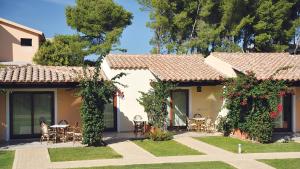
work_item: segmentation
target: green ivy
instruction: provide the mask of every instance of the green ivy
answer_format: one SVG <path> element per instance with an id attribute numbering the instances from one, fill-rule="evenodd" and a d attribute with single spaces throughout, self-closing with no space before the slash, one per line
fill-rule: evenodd
<path id="1" fill-rule="evenodd" d="M 140 92 L 142 96 L 138 99 L 137 100 L 144 108 L 144 109 L 147 114 L 148 118 L 148 122 L 155 127 L 162 129 L 164 129 L 165 128 L 166 120 L 168 113 L 167 107 L 168 103 L 168 99 L 170 96 L 170 92 L 175 86 L 170 82 L 166 82 L 162 81 L 157 78 L 157 80 L 152 82 L 151 83 L 152 88 L 147 92 Z"/>
<path id="2" fill-rule="evenodd" d="M 81 110 L 81 114 L 83 135 L 83 144 L 87 144 L 88 146 L 92 146 L 103 145 L 104 143 L 102 140 L 102 135 L 105 128 L 104 121 L 104 113 L 105 105 L 112 102 L 113 96 L 117 90 L 115 83 L 115 79 L 119 78 L 125 74 L 119 74 L 110 80 L 105 80 L 101 79 L 100 72 L 100 66 L 102 59 L 97 62 L 96 66 L 92 72 L 92 77 L 89 76 L 89 71 L 85 68 L 85 74 L 84 78 L 80 81 L 80 90 L 79 94 L 82 98 Z"/>
<path id="3" fill-rule="evenodd" d="M 271 141 L 274 125 L 274 121 L 276 118 L 276 112 L 280 113 L 278 109 L 280 105 L 280 99 L 279 95 L 284 95 L 284 93 L 288 91 L 287 87 L 284 81 L 276 81 L 272 79 L 272 77 L 266 80 L 258 80 L 253 72 L 247 72 L 246 75 L 240 73 L 237 78 L 228 79 L 228 80 L 225 84 L 224 96 L 225 102 L 225 106 L 229 111 L 226 117 L 227 126 L 226 130 L 240 129 L 242 132 L 246 132 L 251 138 L 262 143 L 266 143 Z"/>

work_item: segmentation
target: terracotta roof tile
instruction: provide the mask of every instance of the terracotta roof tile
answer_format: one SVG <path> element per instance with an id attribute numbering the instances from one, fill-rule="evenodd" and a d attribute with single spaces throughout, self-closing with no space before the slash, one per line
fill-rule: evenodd
<path id="1" fill-rule="evenodd" d="M 299 81 L 300 79 L 300 56 L 294 55 L 290 55 L 287 53 L 227 53 L 215 52 L 211 54 L 211 55 L 231 65 L 235 69 L 239 71 L 244 73 L 247 71 L 253 71 L 256 75 L 258 79 L 266 79 L 273 75 L 274 75 L 274 79 L 278 80 Z M 285 67 L 290 67 L 285 70 L 279 70 Z M 278 73 L 274 73 L 279 69 Z"/>
<path id="2" fill-rule="evenodd" d="M 80 80 L 83 76 L 83 71 L 82 67 L 78 67 L 56 66 L 47 66 L 31 65 L 27 65 L 25 66 L 8 66 L 1 68 L 0 69 L 0 83 L 39 83 L 54 82 L 59 83 L 76 82 L 76 83 L 80 81 Z M 91 76 L 93 72 L 93 68 L 89 67 L 87 71 L 88 76 Z M 102 79 L 106 79 L 106 78 L 103 72 L 101 72 L 101 77 Z"/>
<path id="3" fill-rule="evenodd" d="M 111 69 L 147 69 L 151 71 L 157 77 L 162 80 L 169 81 L 199 81 L 220 80 L 223 75 L 215 70 L 215 69 L 211 67 L 204 62 L 204 58 L 200 55 L 139 55 L 111 54 L 106 57 L 106 59 Z"/>

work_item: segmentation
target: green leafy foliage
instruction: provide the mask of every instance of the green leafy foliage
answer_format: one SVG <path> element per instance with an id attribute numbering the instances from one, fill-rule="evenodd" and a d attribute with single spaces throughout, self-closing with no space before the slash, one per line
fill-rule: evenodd
<path id="1" fill-rule="evenodd" d="M 218 132 L 222 132 L 224 136 L 229 136 L 229 135 L 231 131 L 231 127 L 230 125 L 227 117 L 218 117 L 218 123 L 216 127 Z"/>
<path id="2" fill-rule="evenodd" d="M 226 124 L 222 124 L 227 127 L 223 131 L 228 132 L 234 129 L 239 129 L 243 132 L 248 133 L 251 138 L 260 142 L 266 143 L 271 141 L 274 124 L 274 121 L 277 115 L 275 112 L 281 113 L 282 110 L 278 110 L 280 106 L 280 99 L 279 94 L 283 94 L 287 91 L 287 87 L 284 81 L 276 81 L 271 78 L 263 81 L 256 79 L 255 74 L 248 71 L 246 75 L 240 75 L 236 78 L 232 79 L 229 79 L 225 85 L 224 95 L 225 101 L 225 106 L 229 111 L 226 117 Z"/>
<path id="3" fill-rule="evenodd" d="M 87 74 L 81 82 L 80 85 L 80 91 L 79 95 L 82 97 L 81 112 L 81 117 L 83 126 L 83 144 L 87 144 L 90 146 L 94 146 L 103 144 L 102 139 L 102 134 L 105 128 L 104 121 L 104 114 L 105 104 L 110 103 L 115 92 L 116 88 L 113 81 L 108 81 L 104 80 L 104 82 L 100 77 L 100 66 L 97 66 L 93 72 L 92 78 L 89 78 Z"/>
<path id="4" fill-rule="evenodd" d="M 154 141 L 163 141 L 172 140 L 173 138 L 173 133 L 172 133 L 168 131 L 163 130 L 159 128 L 156 129 L 152 132 L 150 132 L 146 133 L 146 138 L 148 138 Z"/>
<path id="5" fill-rule="evenodd" d="M 66 11 L 67 24 L 72 28 L 83 34 L 85 38 L 91 42 L 90 50 L 99 54 L 108 54 L 111 49 L 113 44 L 117 43 L 122 32 L 125 27 L 131 24 L 132 14 L 124 9 L 123 7 L 117 4 L 112 0 L 88 0 L 90 1 L 82 0 L 76 0 L 76 6 L 67 6 Z"/>
<path id="6" fill-rule="evenodd" d="M 104 123 L 104 112 L 105 104 L 110 103 L 114 94 L 117 89 L 115 85 L 116 79 L 121 77 L 125 74 L 119 74 L 110 80 L 101 79 L 100 73 L 101 71 L 101 63 L 103 59 L 111 50 L 113 45 L 118 42 L 120 36 L 124 28 L 131 23 L 132 15 L 122 7 L 118 5 L 112 0 L 77 0 L 76 5 L 67 7 L 66 12 L 67 24 L 73 28 L 80 32 L 81 38 L 89 42 L 89 46 L 85 49 L 91 53 L 95 53 L 100 56 L 96 62 L 94 68 L 87 69 L 84 67 L 85 72 L 84 77 L 81 81 L 80 86 L 80 91 L 79 95 L 82 97 L 81 112 L 81 116 L 83 127 L 83 143 L 90 146 L 103 145 L 102 137 L 105 126 Z"/>
<path id="7" fill-rule="evenodd" d="M 141 5 L 143 10 L 150 11 L 150 22 L 146 25 L 154 31 L 154 36 L 150 42 L 153 46 L 152 53 L 200 53 L 207 55 L 212 51 L 224 51 L 228 52 L 247 51 L 272 52 L 276 51 L 281 52 L 287 49 L 289 44 L 295 35 L 295 32 L 300 25 L 299 20 L 300 4 L 299 0 L 230 0 L 137 0 Z"/>
<path id="8" fill-rule="evenodd" d="M 141 93 L 141 97 L 137 100 L 144 108 L 148 116 L 148 122 L 153 126 L 157 128 L 164 129 L 166 124 L 166 119 L 168 114 L 167 107 L 168 103 L 168 99 L 170 95 L 170 90 L 174 88 L 174 85 L 171 83 L 162 81 L 157 78 L 157 82 L 151 82 L 151 84 L 152 88 L 147 92 L 139 92 Z"/>
<path id="9" fill-rule="evenodd" d="M 35 55 L 33 59 L 33 60 L 36 64 L 54 66 L 79 66 L 83 64 L 84 60 L 84 57 L 89 53 L 84 49 L 88 46 L 89 42 L 81 39 L 81 37 L 77 35 L 56 35 L 53 39 L 49 40 L 48 40 L 41 45 L 38 51 Z"/>

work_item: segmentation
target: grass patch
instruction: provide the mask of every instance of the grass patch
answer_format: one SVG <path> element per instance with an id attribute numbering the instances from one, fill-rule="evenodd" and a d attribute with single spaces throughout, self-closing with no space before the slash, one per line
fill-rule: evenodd
<path id="1" fill-rule="evenodd" d="M 212 137 L 207 137 L 195 138 L 199 140 L 207 143 L 224 149 L 233 152 L 237 153 L 238 148 L 238 144 L 242 144 L 242 152 L 245 153 L 256 153 L 275 152 L 299 152 L 300 150 L 300 144 L 295 142 L 283 143 L 275 143 L 265 144 L 257 143 L 253 143 L 250 141 L 243 141 L 235 138 L 218 136 L 210 136 Z"/>
<path id="2" fill-rule="evenodd" d="M 147 140 L 137 140 L 133 142 L 136 143 L 138 145 L 151 153 L 156 156 L 172 156 L 191 155 L 199 155 L 204 154 L 196 150 L 190 148 L 184 145 L 173 140 L 163 141 L 154 141 L 146 139 Z"/>
<path id="3" fill-rule="evenodd" d="M 13 164 L 14 158 L 14 151 L 0 151 L 0 168 L 3 169 L 11 169 Z"/>
<path id="4" fill-rule="evenodd" d="M 300 158 L 296 159 L 279 159 L 263 160 L 257 160 L 263 162 L 277 169 L 299 169 L 300 165 Z"/>
<path id="5" fill-rule="evenodd" d="M 48 151 L 52 162 L 61 161 L 70 161 L 85 160 L 104 159 L 119 158 L 123 157 L 109 147 L 72 147 L 70 148 L 49 148 Z"/>
<path id="6" fill-rule="evenodd" d="M 228 164 L 221 162 L 195 162 L 191 163 L 171 163 L 157 164 L 153 164 L 135 165 L 115 166 L 99 167 L 94 167 L 90 169 L 209 169 L 207 168 L 216 169 L 234 169 L 234 167 L 233 167 Z"/>

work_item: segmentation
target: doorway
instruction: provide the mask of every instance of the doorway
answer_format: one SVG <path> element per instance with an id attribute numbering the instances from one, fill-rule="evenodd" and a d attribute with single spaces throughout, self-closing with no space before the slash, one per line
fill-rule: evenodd
<path id="1" fill-rule="evenodd" d="M 172 128 L 172 127 L 179 128 L 186 128 L 187 124 L 186 119 L 188 117 L 189 111 L 189 90 L 184 89 L 180 89 L 178 90 L 171 91 L 170 114 L 169 112 L 169 116 L 170 122 L 169 126 Z"/>
<path id="2" fill-rule="evenodd" d="M 292 106 L 293 108 L 292 94 L 287 94 L 281 98 L 281 103 L 283 107 L 282 113 L 276 118 L 275 123 L 275 129 L 273 130 L 280 132 L 291 132 L 292 130 L 292 110 L 293 112 Z"/>
<path id="3" fill-rule="evenodd" d="M 50 125 L 54 123 L 54 92 L 13 92 L 9 94 L 10 112 L 10 138 L 14 139 L 21 138 L 29 138 L 38 137 L 40 134 L 40 122 L 43 121 L 47 124 Z"/>

